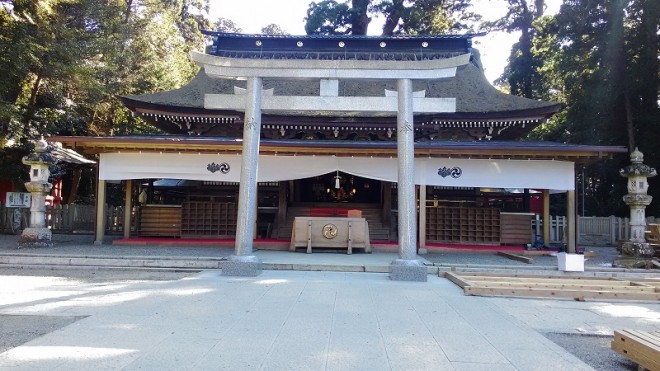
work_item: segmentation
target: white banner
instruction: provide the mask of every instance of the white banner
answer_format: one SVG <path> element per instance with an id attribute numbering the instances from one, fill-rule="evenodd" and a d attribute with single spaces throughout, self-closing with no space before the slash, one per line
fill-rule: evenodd
<path id="1" fill-rule="evenodd" d="M 545 160 L 501 160 L 434 158 L 416 158 L 415 163 L 415 184 L 460 187 L 523 188 L 547 189 L 564 191 L 574 189 L 574 166 L 572 162 Z M 208 154 L 144 153 L 103 153 L 100 158 L 99 177 L 103 180 L 113 180 L 158 178 L 184 179 L 193 180 L 238 182 L 240 178 L 241 155 Z M 362 177 L 378 180 L 397 182 L 397 158 L 357 158 L 326 156 L 259 156 L 258 182 L 291 180 L 312 177 L 339 171 Z"/>

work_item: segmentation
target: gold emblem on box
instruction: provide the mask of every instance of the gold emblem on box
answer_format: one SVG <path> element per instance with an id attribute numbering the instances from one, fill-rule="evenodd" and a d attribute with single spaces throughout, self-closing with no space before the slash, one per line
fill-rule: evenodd
<path id="1" fill-rule="evenodd" d="M 324 225 L 322 229 L 322 235 L 327 239 L 332 239 L 336 237 L 337 235 L 338 230 L 337 226 L 331 223 L 327 223 L 329 224 Z"/>

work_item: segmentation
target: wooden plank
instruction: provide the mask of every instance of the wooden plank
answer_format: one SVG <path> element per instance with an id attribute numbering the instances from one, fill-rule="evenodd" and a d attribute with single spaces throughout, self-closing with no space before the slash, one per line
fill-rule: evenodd
<path id="1" fill-rule="evenodd" d="M 444 277 L 448 279 L 460 287 L 464 289 L 470 286 L 470 283 L 462 278 L 461 276 L 456 274 L 452 272 L 444 272 Z"/>
<path id="2" fill-rule="evenodd" d="M 468 281 L 472 286 L 489 287 L 506 287 L 529 288 L 557 289 L 578 290 L 607 291 L 645 292 L 653 293 L 656 292 L 655 288 L 639 286 L 615 286 L 599 285 L 563 284 L 541 283 L 504 282 L 500 281 L 482 281 L 478 282 Z"/>
<path id="3" fill-rule="evenodd" d="M 640 300 L 660 300 L 660 290 L 652 285 L 638 284 L 633 284 L 633 282 L 607 278 L 592 278 L 586 279 L 578 277 L 570 278 L 551 276 L 553 277 L 541 277 L 537 276 L 525 277 L 508 276 L 495 274 L 487 275 L 472 273 L 467 274 L 450 272 L 446 272 L 444 276 L 463 288 L 466 294 L 471 295 L 498 296 L 525 296 L 574 298 L 579 300 L 590 299 L 617 299 Z"/>
<path id="4" fill-rule="evenodd" d="M 495 287 L 467 286 L 464 290 L 466 294 L 481 296 L 523 296 L 546 297 L 552 297 L 573 298 L 578 300 L 591 299 L 614 299 L 643 300 L 656 301 L 660 300 L 660 294 L 656 293 L 633 292 L 617 291 L 614 290 L 610 291 L 605 290 L 601 291 L 548 289 L 536 288 L 517 288 Z"/>
<path id="5" fill-rule="evenodd" d="M 472 276 L 495 277 L 509 277 L 513 278 L 550 279 L 555 279 L 586 280 L 601 280 L 622 281 L 612 277 L 605 277 L 581 276 L 572 276 L 569 278 L 563 275 L 546 275 L 507 273 L 487 273 L 487 274 L 479 272 L 460 272 L 460 276 Z"/>
<path id="6" fill-rule="evenodd" d="M 528 264 L 532 264 L 534 263 L 534 259 L 510 253 L 501 251 L 497 251 L 497 255 L 503 256 L 509 259 L 519 261 Z"/>
<path id="7" fill-rule="evenodd" d="M 614 333 L 614 339 L 611 344 L 611 348 L 617 352 L 627 357 L 639 365 L 649 370 L 660 370 L 660 344 L 655 343 L 651 334 L 642 331 L 626 330 L 616 330 Z"/>
<path id="8" fill-rule="evenodd" d="M 551 277 L 522 277 L 485 275 L 477 276 L 468 276 L 462 273 L 460 274 L 470 281 L 489 281 L 495 278 L 501 278 L 505 281 L 510 282 L 534 282 L 545 283 L 549 282 L 556 283 L 572 283 L 579 282 L 583 284 L 605 284 L 612 286 L 629 286 L 632 281 L 624 281 L 614 280 L 606 278 L 600 279 L 592 277 L 588 278 L 569 278 L 561 276 Z"/>

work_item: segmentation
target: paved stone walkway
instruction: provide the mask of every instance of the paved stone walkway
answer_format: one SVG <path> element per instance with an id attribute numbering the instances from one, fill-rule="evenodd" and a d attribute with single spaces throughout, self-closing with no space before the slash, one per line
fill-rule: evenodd
<path id="1" fill-rule="evenodd" d="M 108 369 L 237 370 L 399 370 L 545 370 L 549 369 L 586 370 L 591 368 L 543 335 L 548 333 L 608 336 L 617 328 L 660 329 L 660 304 L 639 302 L 577 302 L 566 300 L 467 297 L 458 286 L 431 274 L 427 283 L 390 281 L 387 274 L 295 271 L 267 271 L 255 278 L 222 277 L 219 270 L 208 270 L 182 279 L 166 281 L 120 280 L 92 282 L 76 279 L 25 274 L 0 276 L 0 316 L 16 316 L 22 320 L 30 316 L 76 322 L 0 354 L 0 370 Z M 233 249 L 208 246 L 132 246 L 94 245 L 88 235 L 55 235 L 53 249 L 15 249 L 17 236 L 0 235 L 0 256 L 81 257 L 119 257 L 127 259 L 218 259 L 233 253 Z M 336 265 L 367 264 L 386 267 L 397 254 L 387 253 L 361 254 L 309 254 L 272 251 L 256 251 L 262 260 L 274 263 L 305 264 L 316 263 Z M 428 261 L 443 265 L 517 266 L 523 264 L 492 254 L 445 253 L 423 255 Z M 595 269 L 606 267 L 614 248 L 594 248 L 598 257 L 587 260 L 586 266 Z M 557 263 L 554 257 L 534 257 L 540 269 Z"/>
<path id="2" fill-rule="evenodd" d="M 257 278 L 230 278 L 221 276 L 216 269 L 170 281 L 85 282 L 58 277 L 0 276 L 0 315 L 83 316 L 77 322 L 0 354 L 0 370 L 357 370 L 590 370 L 587 365 L 542 335 L 541 331 L 560 329 L 565 332 L 604 333 L 619 327 L 660 328 L 660 305 L 653 303 L 605 303 L 470 297 L 446 279 L 432 276 L 424 283 L 390 281 L 387 274 L 326 272 L 266 271 Z"/>

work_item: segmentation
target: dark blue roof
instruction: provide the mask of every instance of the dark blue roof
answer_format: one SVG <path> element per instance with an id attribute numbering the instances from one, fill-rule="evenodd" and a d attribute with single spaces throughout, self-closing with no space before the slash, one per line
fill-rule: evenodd
<path id="1" fill-rule="evenodd" d="M 273 59 L 330 59 L 359 60 L 417 60 L 443 58 L 469 53 L 472 45 L 472 38 L 483 34 L 447 35 L 404 35 L 382 36 L 342 35 L 307 35 L 303 36 L 281 35 L 242 34 L 202 31 L 203 34 L 213 37 L 213 45 L 206 51 L 210 54 L 223 57 Z"/>

